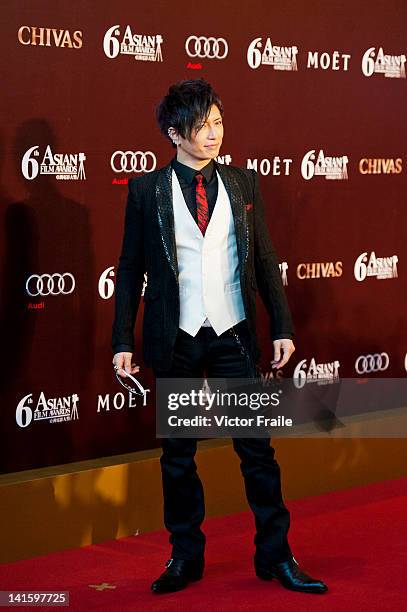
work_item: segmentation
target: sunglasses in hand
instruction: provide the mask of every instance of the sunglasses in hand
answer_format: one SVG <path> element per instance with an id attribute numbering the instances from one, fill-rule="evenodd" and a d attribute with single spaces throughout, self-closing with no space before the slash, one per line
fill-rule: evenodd
<path id="1" fill-rule="evenodd" d="M 133 394 L 146 396 L 146 391 L 140 382 L 130 373 L 126 372 L 126 378 L 120 376 L 119 371 L 121 370 L 125 371 L 124 369 L 114 365 L 115 374 L 117 379 L 123 387 Z M 127 379 L 130 379 L 130 385 L 127 381 Z"/>

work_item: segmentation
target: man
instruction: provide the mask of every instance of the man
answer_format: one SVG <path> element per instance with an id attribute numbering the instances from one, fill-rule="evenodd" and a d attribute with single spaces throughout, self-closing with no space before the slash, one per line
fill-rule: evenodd
<path id="1" fill-rule="evenodd" d="M 176 149 L 176 156 L 169 165 L 145 176 L 130 180 L 123 243 L 116 279 L 116 307 L 112 341 L 115 368 L 124 376 L 140 369 L 133 362 L 133 332 L 145 271 L 148 279 L 144 297 L 143 352 L 146 365 L 152 367 L 156 376 L 184 378 L 215 377 L 251 377 L 259 354 L 255 326 L 255 303 L 258 290 L 270 317 L 270 332 L 274 348 L 273 368 L 282 368 L 294 351 L 292 322 L 280 276 L 277 258 L 269 237 L 256 172 L 215 163 L 223 140 L 223 105 L 210 85 L 202 80 L 180 82 L 172 86 L 156 111 L 160 129 Z M 233 446 L 240 458 L 248 502 L 255 515 L 256 530 L 254 563 L 257 576 L 268 581 L 276 578 L 288 589 L 319 594 L 328 590 L 325 584 L 302 573 L 294 559 L 287 540 L 290 516 L 282 498 L 279 466 L 268 438 L 255 439 L 233 438 Z M 204 516 L 204 495 L 194 459 L 197 446 L 196 439 L 165 438 L 162 442 L 161 462 L 164 500 L 164 522 L 170 533 L 172 556 L 162 574 L 151 586 L 155 594 L 179 590 L 203 576 L 205 539 L 201 526 Z"/>

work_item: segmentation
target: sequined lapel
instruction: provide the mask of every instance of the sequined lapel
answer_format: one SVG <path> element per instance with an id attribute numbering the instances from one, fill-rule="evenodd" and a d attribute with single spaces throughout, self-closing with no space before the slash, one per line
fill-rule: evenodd
<path id="1" fill-rule="evenodd" d="M 158 217 L 158 221 L 163 245 L 168 262 L 174 273 L 175 277 L 178 283 L 178 267 L 176 249 L 173 203 L 172 188 L 172 168 L 170 164 L 162 168 L 159 173 L 156 185 L 156 198 Z"/>
<path id="2" fill-rule="evenodd" d="M 247 215 L 243 193 L 238 179 L 234 172 L 226 166 L 216 163 L 216 167 L 221 177 L 224 184 L 230 200 L 232 212 L 234 220 L 237 248 L 241 272 L 242 273 L 247 260 L 249 248 L 249 230 L 247 220 Z"/>

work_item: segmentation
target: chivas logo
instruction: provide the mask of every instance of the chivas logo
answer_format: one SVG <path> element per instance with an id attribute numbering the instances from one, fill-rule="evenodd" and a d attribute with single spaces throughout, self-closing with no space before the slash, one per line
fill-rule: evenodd
<path id="1" fill-rule="evenodd" d="M 385 159 L 381 158 L 362 158 L 359 163 L 359 170 L 361 174 L 398 174 L 402 172 L 402 159 L 400 158 L 392 159 L 394 158 L 389 158 Z"/>
<path id="2" fill-rule="evenodd" d="M 333 278 L 342 276 L 342 264 L 341 260 L 336 262 L 326 262 L 300 263 L 297 267 L 297 277 L 301 279 L 318 278 Z"/>
<path id="3" fill-rule="evenodd" d="M 39 27 L 33 26 L 33 27 L 24 25 L 19 28 L 18 33 L 18 40 L 22 45 L 63 47 L 76 49 L 80 49 L 83 43 L 82 38 L 82 31 L 78 30 L 75 31 L 71 34 L 69 30 L 65 29 L 49 28 Z"/>

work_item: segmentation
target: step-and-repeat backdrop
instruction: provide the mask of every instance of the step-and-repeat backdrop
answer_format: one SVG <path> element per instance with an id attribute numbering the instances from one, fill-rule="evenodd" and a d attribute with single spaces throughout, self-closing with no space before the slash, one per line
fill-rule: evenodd
<path id="1" fill-rule="evenodd" d="M 2 125 L 0 134 L 2 238 L 1 253 L 1 472 L 9 472 L 156 447 L 153 373 L 142 364 L 140 379 L 151 391 L 145 406 L 141 397 L 130 397 L 114 378 L 110 342 L 116 272 L 122 237 L 128 177 L 150 172 L 169 162 L 174 151 L 155 125 L 155 107 L 173 81 L 205 77 L 221 95 L 225 108 L 225 139 L 218 162 L 257 169 L 266 205 L 266 215 L 296 327 L 296 351 L 289 365 L 277 373 L 271 370 L 272 349 L 264 306 L 259 302 L 258 323 L 262 349 L 262 375 L 292 377 L 300 372 L 302 381 L 327 381 L 345 377 L 406 376 L 405 296 L 406 220 L 406 102 L 407 4 L 401 0 L 328 2 L 228 2 L 221 0 L 136 3 L 130 0 L 106 1 L 8 2 L 1 7 Z M 140 361 L 142 301 L 136 327 L 136 361 Z"/>

